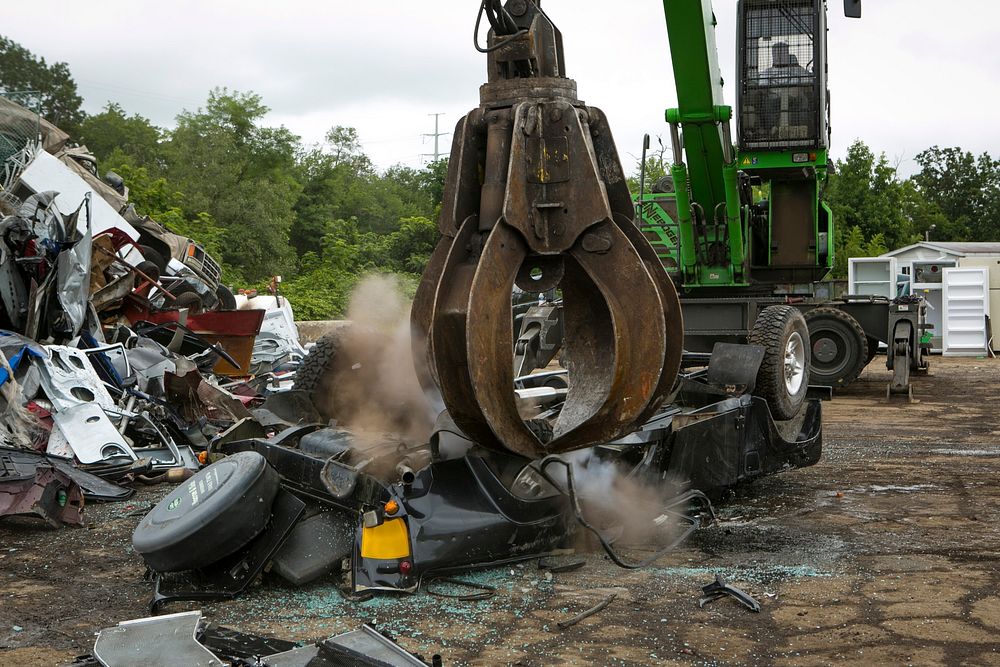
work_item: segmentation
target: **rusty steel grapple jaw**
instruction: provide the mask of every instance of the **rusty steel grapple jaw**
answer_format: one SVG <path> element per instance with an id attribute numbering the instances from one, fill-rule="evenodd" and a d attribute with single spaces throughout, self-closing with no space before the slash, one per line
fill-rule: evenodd
<path id="1" fill-rule="evenodd" d="M 482 446 L 534 458 L 607 442 L 635 430 L 656 411 L 675 380 L 682 352 L 683 328 L 676 292 L 651 246 L 633 222 L 634 208 L 605 115 L 577 99 L 575 81 L 566 77 L 561 34 L 534 0 L 484 0 L 480 10 L 491 23 L 487 47 L 489 80 L 480 90 L 481 105 L 456 125 L 439 225 L 442 236 L 422 277 L 411 309 L 417 362 L 426 383 L 436 382 L 454 423 Z M 528 292 L 561 289 L 564 307 L 564 360 L 569 373 L 569 390 L 550 439 L 542 442 L 520 413 L 514 389 L 511 295 L 514 284 Z"/>

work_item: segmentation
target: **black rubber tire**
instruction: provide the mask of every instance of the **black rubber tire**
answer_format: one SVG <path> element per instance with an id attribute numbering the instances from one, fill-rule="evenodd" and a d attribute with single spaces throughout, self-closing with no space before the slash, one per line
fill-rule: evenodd
<path id="1" fill-rule="evenodd" d="M 272 505 L 279 488 L 280 477 L 259 453 L 247 451 L 234 454 L 208 466 L 177 487 L 154 507 L 140 522 L 133 533 L 132 541 L 135 551 L 141 555 L 151 569 L 157 572 L 183 571 L 204 567 L 240 550 L 264 530 L 270 518 Z"/>
<path id="2" fill-rule="evenodd" d="M 666 193 L 675 193 L 675 187 L 673 178 L 669 175 L 665 175 L 656 181 L 653 186 L 652 192 L 657 194 Z"/>
<path id="3" fill-rule="evenodd" d="M 190 291 L 182 291 L 173 301 L 167 300 L 164 303 L 164 307 L 170 309 L 179 309 L 186 308 L 195 313 L 204 311 L 204 304 L 200 295 L 192 290 Z"/>
<path id="4" fill-rule="evenodd" d="M 349 423 L 358 412 L 366 411 L 365 405 L 377 401 L 377 389 L 385 380 L 378 377 L 380 357 L 389 344 L 388 339 L 374 331 L 348 324 L 322 336 L 304 358 L 296 373 L 294 389 L 309 392 L 317 411 L 323 419 Z"/>
<path id="5" fill-rule="evenodd" d="M 205 304 L 204 299 L 194 286 L 184 281 L 178 281 L 167 290 L 175 297 L 173 300 L 165 299 L 162 308 L 167 309 L 174 309 L 187 308 L 196 314 L 205 310 Z"/>
<path id="6" fill-rule="evenodd" d="M 166 258 L 160 253 L 151 247 L 144 245 L 138 245 L 145 261 L 151 262 L 157 266 L 161 276 L 166 273 L 168 262 Z"/>
<path id="7" fill-rule="evenodd" d="M 336 329 L 324 335 L 316 341 L 303 360 L 296 373 L 294 385 L 294 389 L 313 393 L 322 390 L 327 383 L 325 379 L 340 348 L 345 336 L 344 330 L 350 325 Z"/>
<path id="8" fill-rule="evenodd" d="M 175 296 L 180 296 L 181 294 L 190 293 L 198 294 L 197 289 L 189 283 L 183 280 L 178 280 L 168 287 L 168 291 Z"/>
<path id="9" fill-rule="evenodd" d="M 867 337 L 867 352 L 865 366 L 866 368 L 871 363 L 878 354 L 880 341 L 878 339 L 871 337 Z"/>
<path id="10" fill-rule="evenodd" d="M 407 371 L 391 367 L 393 340 L 377 331 L 366 327 L 347 324 L 321 337 L 303 360 L 296 373 L 294 389 L 308 392 L 317 411 L 324 421 L 336 420 L 339 425 L 366 430 L 375 430 L 426 439 L 433 422 L 415 376 L 406 376 Z"/>
<path id="11" fill-rule="evenodd" d="M 807 325 L 800 311 L 792 306 L 778 305 L 765 308 L 758 316 L 747 342 L 764 347 L 765 355 L 758 372 L 754 394 L 766 400 L 775 419 L 782 421 L 795 417 L 804 403 L 809 383 L 810 349 Z M 794 334 L 798 335 L 803 347 L 804 365 L 802 383 L 794 393 L 790 393 L 785 381 L 785 350 Z"/>
<path id="12" fill-rule="evenodd" d="M 218 306 L 218 310 L 237 310 L 237 303 L 236 298 L 232 291 L 227 286 L 220 284 L 215 291 L 219 301 Z"/>
<path id="13" fill-rule="evenodd" d="M 160 268 L 153 262 L 145 260 L 135 266 L 136 270 L 155 280 L 159 280 L 162 274 Z M 141 283 L 144 279 L 136 273 L 135 280 L 137 284 Z"/>
<path id="14" fill-rule="evenodd" d="M 832 387 L 836 389 L 845 387 L 855 380 L 867 364 L 868 352 L 867 336 L 859 322 L 849 313 L 834 307 L 820 307 L 808 310 L 805 314 L 809 335 L 811 357 L 810 372 L 810 382 L 816 385 Z"/>

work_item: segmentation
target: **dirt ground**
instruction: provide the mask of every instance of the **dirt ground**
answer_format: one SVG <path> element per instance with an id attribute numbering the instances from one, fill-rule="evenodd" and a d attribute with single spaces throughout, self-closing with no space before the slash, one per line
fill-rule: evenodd
<path id="1" fill-rule="evenodd" d="M 495 598 L 478 602 L 443 601 L 425 594 L 348 603 L 328 583 L 300 589 L 270 584 L 237 601 L 202 607 L 206 617 L 233 628 L 305 641 L 318 639 L 371 622 L 395 636 L 404 647 L 428 656 L 439 652 L 447 665 L 615 665 L 690 664 L 814 665 L 850 662 L 884 665 L 1000 665 L 1000 361 L 935 357 L 930 376 L 916 379 L 914 404 L 886 404 L 884 358 L 876 359 L 859 381 L 825 405 L 825 447 L 821 463 L 742 487 L 718 507 L 721 523 L 699 531 L 686 546 L 646 570 L 621 571 L 599 554 L 589 554 L 584 569 L 546 576 L 533 562 L 469 575 L 469 579 L 498 587 Z M 143 566 L 130 547 L 130 534 L 139 517 L 166 489 L 153 489 L 123 504 L 88 507 L 89 528 L 52 531 L 30 521 L 0 522 L 0 665 L 58 665 L 92 649 L 95 630 L 145 614 L 151 586 L 142 580 Z M 698 608 L 699 589 L 718 573 L 758 598 L 762 611 L 755 615 L 729 598 Z M 596 604 L 613 592 L 618 597 L 599 614 L 561 632 L 555 624 Z"/>

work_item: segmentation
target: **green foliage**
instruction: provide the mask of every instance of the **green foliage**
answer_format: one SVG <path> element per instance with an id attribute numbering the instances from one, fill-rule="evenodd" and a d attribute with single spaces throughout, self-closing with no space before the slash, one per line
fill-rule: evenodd
<path id="1" fill-rule="evenodd" d="M 163 225 L 172 232 L 197 240 L 213 257 L 222 258 L 223 231 L 210 214 L 203 212 L 190 213 L 186 210 L 184 196 L 171 187 L 164 177 L 153 177 L 145 166 L 136 166 L 134 159 L 115 147 L 106 161 L 100 163 L 103 169 L 114 171 L 120 175 L 129 187 L 129 201 L 140 214 L 148 216 Z M 243 283 L 245 279 L 239 270 L 221 261 L 224 282 L 231 284 Z"/>
<path id="2" fill-rule="evenodd" d="M 651 192 L 657 181 L 666 176 L 670 175 L 670 165 L 667 155 L 668 150 L 661 137 L 657 137 L 656 143 L 651 144 L 651 149 L 647 152 L 645 178 L 645 192 Z M 636 161 L 633 174 L 627 178 L 629 190 L 634 195 L 638 195 L 640 190 L 640 183 L 642 175 L 642 162 L 641 158 Z"/>
<path id="3" fill-rule="evenodd" d="M 39 58 L 23 47 L 9 39 L 0 36 L 0 87 L 8 91 L 37 91 L 41 96 L 41 109 L 43 117 L 71 135 L 75 135 L 85 115 L 81 108 L 82 99 L 77 92 L 77 88 L 66 63 L 59 62 L 48 65 L 44 58 Z"/>
<path id="4" fill-rule="evenodd" d="M 847 278 L 848 259 L 854 257 L 874 257 L 894 248 L 914 242 L 916 237 L 912 214 L 923 209 L 918 195 L 908 181 L 899 180 L 896 168 L 890 165 L 884 152 L 877 157 L 863 141 L 857 139 L 849 148 L 845 159 L 836 162 L 834 172 L 830 175 L 824 196 L 834 215 L 835 237 L 835 259 L 832 274 L 834 278 Z"/>
<path id="5" fill-rule="evenodd" d="M 837 173 L 831 177 L 826 197 L 834 212 L 837 235 L 835 276 L 846 277 L 847 258 L 873 256 L 923 239 L 928 232 L 932 240 L 994 241 L 1000 239 L 1000 163 L 985 153 L 977 158 L 958 148 L 931 148 L 918 154 L 916 160 L 922 170 L 910 179 L 900 180 L 895 169 L 889 165 L 884 154 L 876 158 L 867 146 L 860 140 L 851 145 L 846 159 L 837 163 Z"/>
<path id="6" fill-rule="evenodd" d="M 884 152 L 877 157 L 863 141 L 857 139 L 849 148 L 845 158 L 836 162 L 834 171 L 830 174 L 823 196 L 834 213 L 835 253 L 834 277 L 846 277 L 849 258 L 874 256 L 921 240 L 929 230 L 932 239 L 985 241 L 1000 239 L 1000 163 L 987 154 L 976 157 L 957 148 L 931 148 L 919 154 L 916 159 L 922 170 L 911 179 L 900 179 L 896 167 L 890 164 Z M 665 150 L 661 142 L 660 149 L 647 157 L 647 188 L 666 171 Z M 628 182 L 634 195 L 638 192 L 641 164 L 637 164 Z"/>
<path id="7" fill-rule="evenodd" d="M 305 271 L 282 283 L 282 293 L 291 301 L 297 319 L 305 321 L 329 319 L 342 316 L 346 310 L 350 293 L 360 276 L 346 272 L 317 267 L 312 270 Z M 319 261 L 314 253 L 308 253 L 302 259 L 303 265 L 312 266 Z"/>
<path id="8" fill-rule="evenodd" d="M 928 199 L 923 190 L 918 187 L 915 181 L 912 177 L 903 182 L 904 191 L 903 208 L 904 216 L 911 221 L 911 227 L 915 234 L 912 242 L 924 239 L 926 235 L 932 239 L 941 241 L 966 239 L 964 234 L 955 223 L 946 216 L 937 203 Z"/>
<path id="9" fill-rule="evenodd" d="M 388 234 L 398 227 L 400 220 L 416 216 L 436 217 L 436 209 L 442 198 L 447 161 L 442 159 L 422 171 L 399 165 L 391 167 L 383 174 L 377 173 L 361 150 L 355 130 L 336 126 L 327 135 L 325 144 L 307 151 L 301 156 L 298 167 L 298 178 L 302 186 L 302 193 L 295 206 L 296 218 L 290 230 L 290 242 L 299 254 L 319 250 L 324 233 L 324 226 L 329 220 L 354 218 L 362 230 Z"/>
<path id="10" fill-rule="evenodd" d="M 439 236 L 431 219 L 439 208 L 448 164 L 443 160 L 421 170 L 397 165 L 379 174 L 363 151 L 354 128 L 333 127 L 323 145 L 304 151 L 297 137 L 284 128 L 267 127 L 262 123 L 267 110 L 258 95 L 214 90 L 204 109 L 180 114 L 174 131 L 164 132 L 139 116 L 129 117 L 114 103 L 86 122 L 84 128 L 102 160 L 100 169 L 116 171 L 126 181 L 134 207 L 174 232 L 197 240 L 220 261 L 226 283 L 248 286 L 279 273 L 285 277 L 282 288 L 301 319 L 343 316 L 352 287 L 366 274 L 376 272 L 399 274 L 403 285 L 415 286 Z"/>
<path id="11" fill-rule="evenodd" d="M 912 178 L 915 190 L 931 208 L 931 213 L 922 223 L 921 231 L 929 230 L 931 224 L 936 224 L 931 236 L 938 240 L 994 241 L 1000 239 L 1000 162 L 985 153 L 976 158 L 972 153 L 958 148 L 941 148 L 934 146 L 917 155 L 916 160 L 922 170 Z"/>
<path id="12" fill-rule="evenodd" d="M 117 153 L 130 159 L 136 164 L 144 165 L 148 168 L 159 170 L 163 166 L 162 130 L 151 124 L 149 120 L 137 114 L 127 117 L 121 106 L 111 101 L 100 114 L 89 116 L 82 122 L 78 139 L 80 143 L 87 145 L 100 162 L 109 161 L 113 153 Z"/>
<path id="13" fill-rule="evenodd" d="M 867 239 L 861 229 L 857 226 L 852 227 L 840 227 L 836 228 L 835 251 L 835 264 L 831 275 L 836 278 L 846 278 L 848 274 L 848 262 L 849 258 L 866 257 L 876 257 L 888 251 L 883 233 L 875 233 L 871 238 Z"/>
<path id="14" fill-rule="evenodd" d="M 845 228 L 858 227 L 865 239 L 871 239 L 877 234 L 882 234 L 885 244 L 891 247 L 900 247 L 914 241 L 916 237 L 912 222 L 905 214 L 906 197 L 913 195 L 898 178 L 896 168 L 890 165 L 884 153 L 876 157 L 864 142 L 857 140 L 849 147 L 845 160 L 837 161 L 835 173 L 830 176 L 824 198 L 833 210 L 835 224 Z"/>
<path id="15" fill-rule="evenodd" d="M 422 186 L 432 202 L 436 202 L 439 208 L 444 196 L 444 187 L 447 177 L 449 158 L 441 158 L 428 164 L 424 171 L 421 172 L 422 176 Z"/>
<path id="16" fill-rule="evenodd" d="M 384 251 L 384 268 L 396 273 L 413 275 L 419 279 L 440 236 L 436 224 L 423 216 L 401 219 L 399 229 L 383 237 L 382 244 Z"/>
<path id="17" fill-rule="evenodd" d="M 284 127 L 274 128 L 261 126 L 261 121 L 268 110 L 258 95 L 217 89 L 211 92 L 205 109 L 181 113 L 165 147 L 168 180 L 183 193 L 189 210 L 208 212 L 222 229 L 222 260 L 236 268 L 250 281 L 260 281 L 271 275 L 294 271 L 294 254 L 289 242 L 289 232 L 295 217 L 295 205 L 303 189 L 294 176 L 295 159 L 299 146 L 298 138 Z"/>
<path id="18" fill-rule="evenodd" d="M 397 275 L 403 284 L 413 291 L 439 237 L 435 223 L 424 217 L 400 219 L 398 229 L 385 235 L 363 230 L 356 219 L 330 221 L 326 226 L 319 252 L 309 251 L 301 258 L 299 275 L 283 284 L 283 291 L 293 304 L 298 317 L 305 319 L 323 319 L 342 316 L 346 310 L 348 296 L 355 285 L 366 275 L 373 273 L 391 273 Z"/>
<path id="19" fill-rule="evenodd" d="M 166 133 L 139 116 L 130 117 L 114 103 L 85 123 L 84 131 L 101 159 L 100 169 L 119 172 L 130 189 L 130 200 L 139 212 L 150 216 L 174 232 L 195 239 L 221 262 L 225 282 L 239 286 L 258 285 L 273 274 L 284 275 L 283 290 L 302 319 L 343 316 L 352 287 L 367 273 L 395 273 L 413 290 L 439 236 L 433 218 L 439 209 L 448 161 L 438 161 L 422 171 L 397 165 L 379 174 L 362 150 L 356 130 L 337 126 L 328 133 L 324 145 L 304 150 L 297 137 L 284 128 L 267 127 L 262 121 L 268 109 L 257 94 L 214 90 L 202 110 L 181 113 L 174 130 Z"/>

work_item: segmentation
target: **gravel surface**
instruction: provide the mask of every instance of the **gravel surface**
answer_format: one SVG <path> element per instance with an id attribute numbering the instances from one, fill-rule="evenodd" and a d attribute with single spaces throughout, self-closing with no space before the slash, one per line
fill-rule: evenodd
<path id="1" fill-rule="evenodd" d="M 315 640 L 371 622 L 395 636 L 404 647 L 428 656 L 440 652 L 447 665 L 604 665 L 695 664 L 808 665 L 847 662 L 874 664 L 1000 664 L 1000 436 L 1000 365 L 994 360 L 936 358 L 930 376 L 916 378 L 915 404 L 885 403 L 884 390 L 889 377 L 879 357 L 858 381 L 825 406 L 825 450 L 821 463 L 741 487 L 719 506 L 720 524 L 699 531 L 687 545 L 645 570 L 624 572 L 596 553 L 584 554 L 588 565 L 577 571 L 545 575 L 533 562 L 475 573 L 466 578 L 498 588 L 495 598 L 478 602 L 445 601 L 423 594 L 358 602 L 344 600 L 331 582 L 298 589 L 271 581 L 238 601 L 203 606 L 206 617 L 234 628 L 304 641 Z M 151 588 L 130 545 L 130 534 L 143 511 L 169 490 L 154 486 L 124 504 L 87 506 L 88 528 L 49 530 L 30 520 L 0 521 L 0 665 L 58 665 L 91 650 L 97 629 L 145 615 Z M 763 608 L 755 615 L 729 598 L 698 608 L 699 589 L 718 573 L 756 597 Z M 613 594 L 616 598 L 605 610 L 561 632 L 556 624 L 593 606 Z"/>

